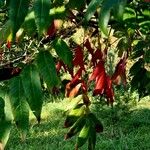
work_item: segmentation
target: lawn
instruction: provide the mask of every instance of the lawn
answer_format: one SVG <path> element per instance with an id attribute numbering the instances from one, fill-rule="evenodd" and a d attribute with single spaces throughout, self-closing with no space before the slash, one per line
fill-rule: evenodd
<path id="1" fill-rule="evenodd" d="M 96 112 L 97 117 L 103 122 L 104 128 L 103 133 L 97 135 L 97 139 L 96 150 L 146 150 L 150 149 L 150 117 L 150 98 L 148 97 L 138 102 L 138 104 L 131 107 L 128 107 L 129 104 L 120 106 L 116 105 L 113 109 L 107 106 L 103 106 L 99 104 L 92 105 L 92 110 Z M 31 122 L 31 127 L 25 142 L 21 142 L 16 128 L 13 128 L 11 133 L 10 138 L 6 147 L 6 150 L 65 150 L 73 150 L 75 143 L 75 137 L 67 141 L 64 140 L 64 136 L 68 129 L 63 128 L 63 124 L 65 119 L 65 111 L 69 102 L 68 98 L 63 100 L 56 100 L 52 102 L 48 101 L 44 103 L 42 114 L 42 120 L 40 125 L 36 125 L 35 119 L 32 114 L 30 118 Z M 87 150 L 87 145 L 84 145 L 80 150 Z"/>

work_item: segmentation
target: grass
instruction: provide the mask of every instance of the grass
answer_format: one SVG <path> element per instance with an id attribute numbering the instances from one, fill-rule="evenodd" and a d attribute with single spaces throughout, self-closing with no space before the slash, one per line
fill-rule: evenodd
<path id="1" fill-rule="evenodd" d="M 131 108 L 127 108 L 123 110 L 123 107 L 117 106 L 112 110 L 109 106 L 102 106 L 98 104 L 97 105 L 93 105 L 92 109 L 96 112 L 96 115 L 100 118 L 103 123 L 104 127 L 104 132 L 97 135 L 97 139 L 96 150 L 150 150 L 150 141 L 149 143 L 150 135 L 150 99 L 148 98 L 139 102 L 138 105 Z M 6 147 L 6 150 L 65 150 L 73 150 L 76 141 L 75 137 L 70 140 L 66 141 L 64 140 L 64 136 L 67 131 L 68 130 L 63 128 L 63 124 L 65 119 L 64 111 L 66 108 L 68 103 L 68 99 L 62 101 L 48 102 L 44 105 L 42 113 L 42 121 L 40 125 L 37 125 L 34 118 L 31 113 L 31 127 L 25 142 L 21 142 L 16 128 L 13 128 L 11 133 L 10 138 Z M 87 150 L 87 145 L 84 145 L 80 150 Z M 128 106 L 124 106 L 124 108 Z"/>

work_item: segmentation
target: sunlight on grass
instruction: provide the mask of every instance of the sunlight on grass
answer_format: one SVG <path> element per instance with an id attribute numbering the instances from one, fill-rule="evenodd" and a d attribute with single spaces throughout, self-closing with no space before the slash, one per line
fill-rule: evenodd
<path id="1" fill-rule="evenodd" d="M 95 111 L 97 117 L 103 122 L 104 128 L 104 132 L 97 135 L 97 139 L 96 150 L 101 150 L 99 149 L 108 150 L 135 150 L 139 149 L 144 150 L 148 150 L 150 147 L 150 141 L 149 143 L 150 133 L 148 132 L 150 129 L 150 99 L 142 99 L 138 104 L 138 105 L 128 111 L 122 111 L 120 108 L 114 107 L 113 113 L 111 108 L 107 106 L 100 107 L 98 104 L 92 106 L 93 111 Z M 6 150 L 53 150 L 57 149 L 58 150 L 73 150 L 75 145 L 76 137 L 67 141 L 64 140 L 64 136 L 68 129 L 63 129 L 63 125 L 65 118 L 65 112 L 68 108 L 68 103 L 71 102 L 69 107 L 72 107 L 75 101 L 79 100 L 81 98 L 80 96 L 74 100 L 68 99 L 50 102 L 45 102 L 42 111 L 42 120 L 40 125 L 36 124 L 36 120 L 32 113 L 31 113 L 30 117 L 31 121 L 31 127 L 27 136 L 25 143 L 20 142 L 19 133 L 18 135 L 17 129 L 13 128 L 12 133 L 7 145 Z M 80 150 L 87 150 L 87 145 L 84 145 Z"/>

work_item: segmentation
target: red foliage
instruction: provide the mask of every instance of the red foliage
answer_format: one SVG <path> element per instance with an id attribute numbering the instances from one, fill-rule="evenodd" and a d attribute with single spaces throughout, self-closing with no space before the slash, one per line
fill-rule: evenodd
<path id="1" fill-rule="evenodd" d="M 122 82 L 125 87 L 126 83 L 126 57 L 124 57 L 121 59 L 120 60 L 117 65 L 115 69 L 114 75 L 113 73 L 111 80 L 112 78 L 113 83 L 117 85 L 120 85 L 121 83 Z"/>
<path id="2" fill-rule="evenodd" d="M 109 76 L 106 76 L 106 80 L 105 91 L 107 99 L 108 102 L 113 103 L 114 99 L 114 92 L 112 86 L 112 82 Z"/>
<path id="3" fill-rule="evenodd" d="M 92 56 L 94 54 L 94 50 L 91 46 L 90 41 L 89 43 L 89 39 L 87 39 L 85 43 L 84 44 L 84 45 L 87 49 Z"/>
<path id="4" fill-rule="evenodd" d="M 83 58 L 84 60 L 83 52 L 81 46 L 78 45 L 77 48 L 74 49 L 75 53 L 75 55 L 73 61 L 73 65 L 76 66 L 81 66 L 79 67 L 83 69 L 84 70 L 85 70 L 84 66 L 84 62 Z"/>
<path id="5" fill-rule="evenodd" d="M 92 74 L 89 79 L 89 82 L 93 80 L 97 80 L 96 79 L 99 75 L 101 72 L 105 72 L 104 63 L 103 61 L 99 61 L 97 65 L 94 69 Z"/>
<path id="6" fill-rule="evenodd" d="M 9 41 L 8 40 L 6 46 L 9 50 L 11 47 L 11 42 Z"/>
<path id="7" fill-rule="evenodd" d="M 63 68 L 65 72 L 67 72 L 67 68 L 65 64 L 60 60 L 59 60 L 56 65 L 56 70 L 58 74 L 62 68 Z"/>
<path id="8" fill-rule="evenodd" d="M 107 99 L 107 101 L 112 103 L 114 100 L 114 94 L 112 86 L 112 82 L 109 76 L 106 74 L 104 66 L 104 62 L 103 61 L 99 61 L 90 78 L 89 77 L 89 81 L 95 80 L 95 87 L 93 93 L 94 96 L 100 94 L 100 95 L 105 94 Z"/>
<path id="9" fill-rule="evenodd" d="M 55 26 L 54 21 L 53 21 L 51 25 L 50 25 L 48 29 L 47 34 L 49 37 L 53 37 L 55 35 L 56 31 L 57 31 Z"/>

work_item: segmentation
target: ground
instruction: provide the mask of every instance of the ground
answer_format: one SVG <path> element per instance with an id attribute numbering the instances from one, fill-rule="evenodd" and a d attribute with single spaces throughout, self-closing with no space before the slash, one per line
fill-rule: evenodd
<path id="1" fill-rule="evenodd" d="M 106 150 L 146 150 L 150 149 L 150 141 L 149 143 L 150 135 L 150 98 L 148 97 L 138 102 L 131 107 L 128 107 L 129 104 L 120 106 L 116 105 L 113 109 L 105 105 L 103 107 L 99 104 L 93 104 L 92 107 L 93 112 L 95 111 L 97 116 L 103 123 L 104 129 L 103 133 L 97 134 L 97 139 L 96 150 L 101 150 L 99 149 Z M 69 141 L 64 140 L 64 136 L 68 129 L 63 128 L 63 124 L 65 119 L 65 111 L 68 105 L 69 100 L 67 99 L 62 100 L 58 99 L 51 102 L 47 101 L 44 105 L 42 113 L 42 121 L 40 125 L 37 125 L 34 118 L 31 113 L 31 127 L 25 142 L 21 142 L 17 130 L 13 128 L 10 138 L 6 147 L 6 150 L 65 150 L 73 150 L 75 143 L 75 138 L 68 140 Z M 85 150 L 88 148 L 85 144 L 81 150 Z"/>

